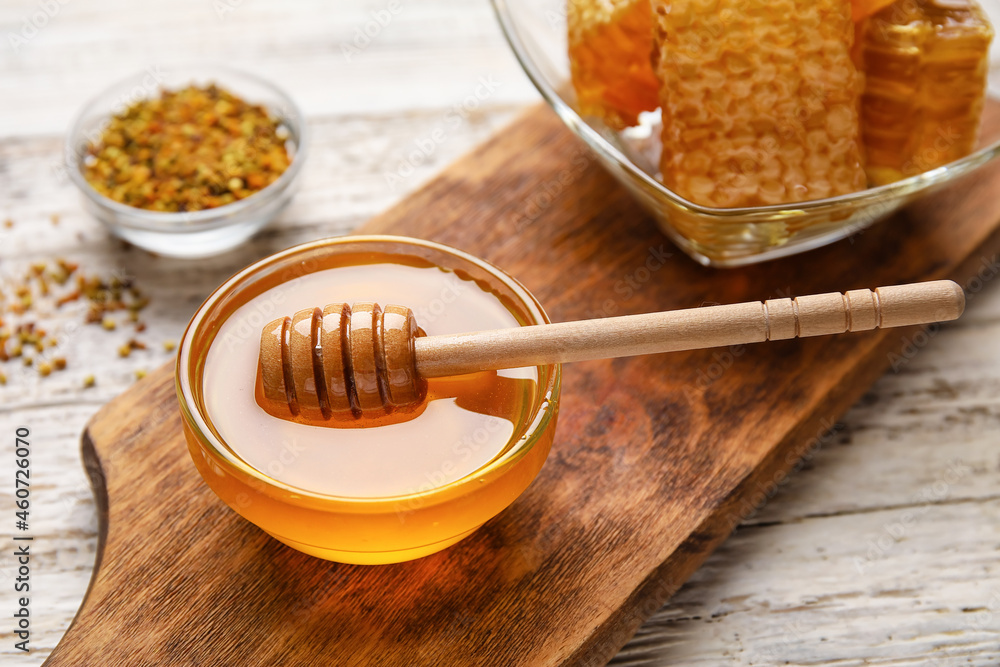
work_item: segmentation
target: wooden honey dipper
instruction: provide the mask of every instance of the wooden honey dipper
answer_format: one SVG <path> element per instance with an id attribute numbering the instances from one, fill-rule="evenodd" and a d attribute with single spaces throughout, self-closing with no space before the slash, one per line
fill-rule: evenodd
<path id="1" fill-rule="evenodd" d="M 384 415 L 420 403 L 426 395 L 426 379 L 508 368 L 708 348 L 954 320 L 964 312 L 964 291 L 951 280 L 779 299 L 627 316 L 426 337 L 419 334 L 413 312 L 406 307 L 368 303 L 332 304 L 271 321 L 262 331 L 258 375 L 258 401 L 269 414 L 285 418 L 303 417 L 314 420 L 347 419 Z"/>

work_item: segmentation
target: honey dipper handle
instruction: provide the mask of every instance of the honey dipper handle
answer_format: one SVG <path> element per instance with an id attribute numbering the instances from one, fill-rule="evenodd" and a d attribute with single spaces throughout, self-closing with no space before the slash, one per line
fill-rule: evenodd
<path id="1" fill-rule="evenodd" d="M 439 377 L 488 370 L 706 348 L 921 324 L 958 319 L 965 307 L 964 293 L 958 284 L 946 280 L 835 293 L 608 318 L 420 338 L 415 339 L 416 367 L 423 377 Z"/>

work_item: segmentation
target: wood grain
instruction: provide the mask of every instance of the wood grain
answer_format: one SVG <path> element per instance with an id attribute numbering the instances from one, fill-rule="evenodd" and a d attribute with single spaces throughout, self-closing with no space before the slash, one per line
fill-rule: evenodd
<path id="1" fill-rule="evenodd" d="M 555 447 L 539 478 L 513 506 L 466 541 L 438 555 L 404 565 L 366 568 L 323 563 L 284 548 L 232 514 L 201 485 L 180 439 L 168 368 L 154 374 L 99 412 L 87 431 L 85 446 L 92 476 L 108 493 L 101 562 L 79 615 L 49 664 L 213 664 L 223 655 L 230 664 L 312 664 L 318 657 L 341 664 L 602 665 L 735 527 L 765 501 L 817 435 L 859 397 L 886 367 L 899 338 L 875 332 L 749 347 L 730 352 L 736 361 L 718 374 L 708 351 L 567 366 L 560 428 Z M 802 257 L 726 272 L 705 269 L 676 254 L 637 207 L 591 160 L 548 110 L 536 109 L 396 208 L 364 227 L 364 232 L 407 233 L 437 240 L 483 256 L 518 276 L 558 320 L 696 305 L 711 298 L 733 302 L 774 295 L 794 284 L 796 294 L 946 277 L 965 282 L 990 260 L 999 243 L 1000 202 L 990 194 L 1000 179 L 1000 169 L 990 168 L 857 237 Z M 561 191 L 538 198 L 547 182 L 568 182 Z M 197 610 L 197 633 L 180 609 Z"/>
<path id="2" fill-rule="evenodd" d="M 408 358 L 405 368 L 414 366 L 424 377 L 442 377 L 473 372 L 549 364 L 599 360 L 671 352 L 701 350 L 763 342 L 952 321 L 961 316 L 965 301 L 963 289 L 951 280 L 919 283 L 798 297 L 590 319 L 506 329 L 424 337 L 415 339 L 415 364 Z M 271 363 L 266 365 L 262 344 L 261 367 L 280 367 L 280 354 L 269 354 Z M 339 355 L 339 340 L 331 348 Z M 304 362 L 295 369 L 309 369 Z"/>
<path id="3" fill-rule="evenodd" d="M 494 370 L 716 348 L 770 341 L 954 321 L 965 310 L 964 290 L 956 282 L 945 280 L 779 299 L 638 314 L 434 336 L 418 336 L 414 315 L 409 308 L 363 302 L 327 304 L 321 312 L 317 306 L 275 319 L 262 327 L 258 361 L 263 397 L 269 413 L 283 418 L 304 408 L 321 421 L 326 418 L 315 395 L 304 389 L 317 377 L 336 378 L 339 386 L 391 386 L 395 377 L 401 378 L 407 401 L 401 402 L 373 391 L 359 402 L 379 410 L 418 403 L 423 399 L 416 385 L 417 377 L 438 378 Z M 360 398 L 339 394 L 329 399 L 333 412 L 347 413 Z M 340 360 L 346 353 L 357 357 L 349 370 L 339 363 L 317 365 L 314 349 L 322 349 L 322 359 Z M 346 326 L 348 343 L 340 330 L 344 310 L 367 326 Z M 383 330 L 378 363 L 371 331 Z M 359 368 L 372 379 L 365 382 L 358 382 Z M 296 388 L 290 401 L 285 378 Z M 381 318 L 382 308 L 398 317 Z"/>

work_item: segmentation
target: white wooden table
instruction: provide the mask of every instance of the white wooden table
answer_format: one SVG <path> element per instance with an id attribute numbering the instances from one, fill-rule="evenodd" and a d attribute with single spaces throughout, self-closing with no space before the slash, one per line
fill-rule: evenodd
<path id="1" fill-rule="evenodd" d="M 153 296 L 145 317 L 150 348 L 119 359 L 115 349 L 131 334 L 88 327 L 61 331 L 70 368 L 46 378 L 8 363 L 9 384 L 0 388 L 0 657 L 4 665 L 39 665 L 64 633 L 85 593 L 95 557 L 97 521 L 93 499 L 79 460 L 79 434 L 94 410 L 130 385 L 137 369 L 152 369 L 170 359 L 159 342 L 177 338 L 200 301 L 229 274 L 261 256 L 308 239 L 347 232 L 405 195 L 539 98 L 510 55 L 485 0 L 399 0 L 391 20 L 348 59 L 343 50 L 389 0 L 279 3 L 262 0 L 179 0 L 153 4 L 111 0 L 1 0 L 0 7 L 0 219 L 14 219 L 14 228 L 0 228 L 0 273 L 22 272 L 29 262 L 64 256 L 92 271 L 130 275 Z M 988 284 L 972 298 L 966 317 L 911 348 L 899 341 L 906 364 L 882 378 L 831 434 L 816 434 L 824 445 L 766 507 L 746 523 L 615 659 L 615 665 L 1000 665 L 1000 286 Z M 73 113 L 89 96 L 132 71 L 203 61 L 232 64 L 279 82 L 302 104 L 312 129 L 312 146 L 301 192 L 279 221 L 240 250 L 195 264 L 124 249 L 82 211 L 76 193 L 58 170 L 63 135 Z M 32 638 L 28 655 L 13 649 L 13 468 L 15 427 L 32 429 Z M 482 76 L 500 84 L 401 184 L 386 178 L 455 104 L 472 94 Z M 86 374 L 97 375 L 97 387 L 81 388 Z"/>

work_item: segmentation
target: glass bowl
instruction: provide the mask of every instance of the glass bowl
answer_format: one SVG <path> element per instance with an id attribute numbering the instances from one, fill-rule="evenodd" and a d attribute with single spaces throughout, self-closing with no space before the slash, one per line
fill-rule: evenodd
<path id="1" fill-rule="evenodd" d="M 222 67 L 206 67 L 168 70 L 152 68 L 121 81 L 102 92 L 84 106 L 72 124 L 65 146 L 65 166 L 70 179 L 82 193 L 85 208 L 117 236 L 137 246 L 158 254 L 177 257 L 196 258 L 223 252 L 246 240 L 277 215 L 290 201 L 306 156 L 306 132 L 303 114 L 291 98 L 275 86 L 253 75 Z M 204 85 L 214 83 L 249 102 L 263 105 L 290 132 L 286 145 L 292 158 L 291 164 L 274 183 L 246 198 L 220 207 L 192 212 L 165 213 L 133 207 L 115 201 L 97 192 L 84 178 L 82 168 L 88 145 L 98 139 L 112 116 L 136 101 L 155 96 L 164 88 L 174 89 L 192 84 Z"/>
<path id="2" fill-rule="evenodd" d="M 853 235 L 922 196 L 973 171 L 1000 156 L 1000 69 L 996 56 L 1000 40 L 995 38 L 991 55 L 990 90 L 984 114 L 984 126 L 976 152 L 960 160 L 891 184 L 837 197 L 792 204 L 726 209 L 700 206 L 685 200 L 658 181 L 660 114 L 643 114 L 640 126 L 617 132 L 595 117 L 582 117 L 576 110 L 576 98 L 570 78 L 567 50 L 566 0 L 492 0 L 499 22 L 514 52 L 530 79 L 566 125 L 588 145 L 603 166 L 648 210 L 671 241 L 701 264 L 718 267 L 736 267 L 804 252 Z M 987 0 L 981 3 L 995 25 L 1000 25 L 1000 0 Z"/>
<path id="3" fill-rule="evenodd" d="M 368 264 L 378 255 L 389 255 L 424 266 L 440 268 L 493 293 L 522 326 L 549 322 L 540 305 L 524 287 L 501 270 L 471 255 L 428 241 L 389 236 L 355 236 L 320 240 L 285 250 L 247 267 L 218 288 L 196 312 L 180 343 L 175 378 L 184 432 L 192 459 L 208 486 L 232 509 L 280 541 L 304 553 L 339 562 L 370 564 L 401 562 L 434 553 L 461 540 L 513 502 L 535 478 L 550 450 L 555 430 L 560 390 L 560 366 L 538 366 L 538 383 L 504 449 L 470 473 L 446 483 L 422 485 L 406 495 L 353 497 L 335 496 L 296 487 L 254 467 L 236 452 L 240 449 L 223 438 L 209 410 L 204 381 L 209 350 L 214 344 L 228 345 L 233 342 L 220 330 L 237 309 L 266 292 L 275 295 L 264 302 L 272 311 L 251 310 L 243 338 L 258 341 L 261 327 L 274 317 L 275 301 L 284 310 L 296 311 L 295 300 L 310 296 L 294 294 L 295 279 L 323 269 Z M 434 302 L 447 303 L 448 291 Z M 336 446 L 334 428 L 329 446 Z M 432 302 L 429 313 L 437 314 Z M 286 291 L 272 289 L 289 285 Z"/>

